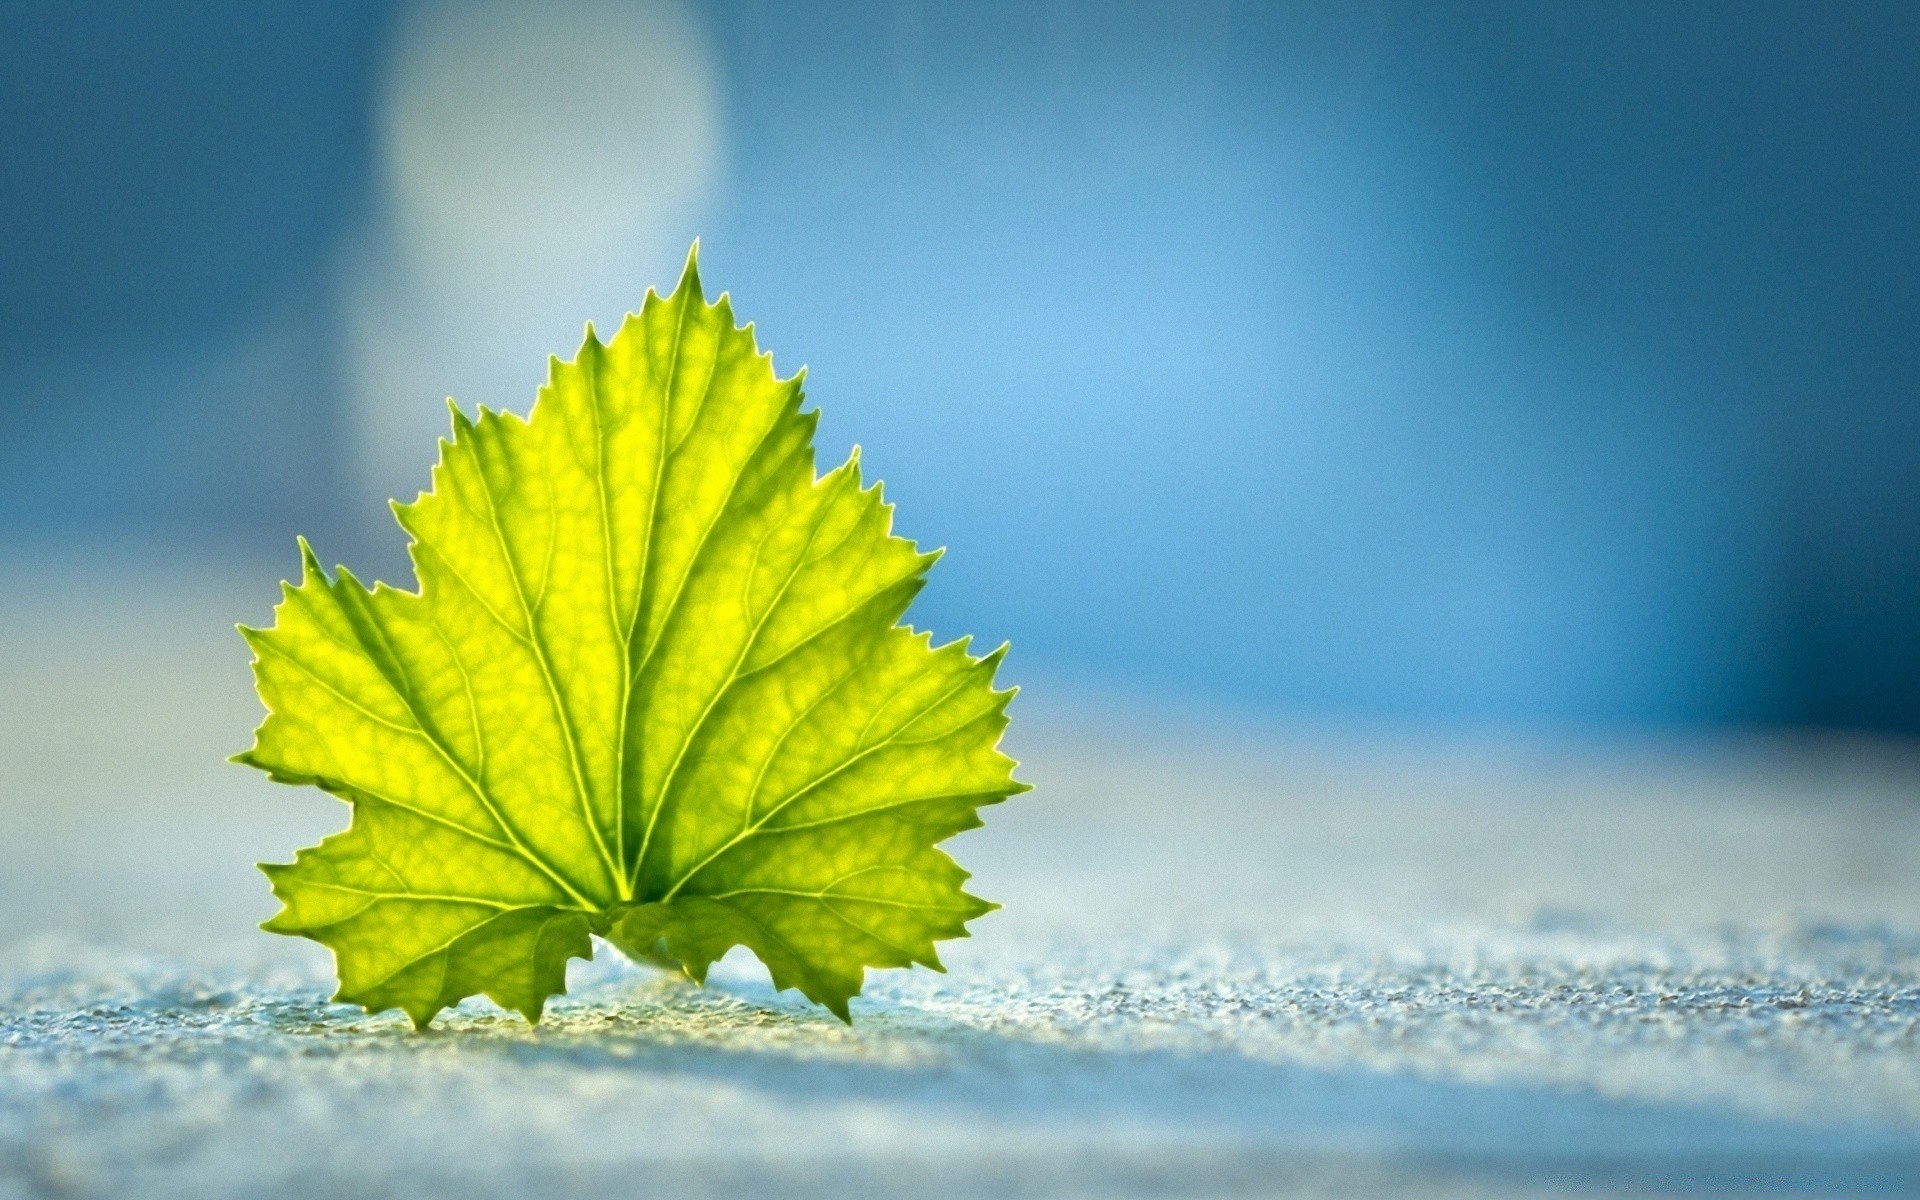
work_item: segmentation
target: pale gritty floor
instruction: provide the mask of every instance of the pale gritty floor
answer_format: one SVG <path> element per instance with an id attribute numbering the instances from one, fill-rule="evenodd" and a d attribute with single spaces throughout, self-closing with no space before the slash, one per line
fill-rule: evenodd
<path id="1" fill-rule="evenodd" d="M 281 858 L 345 822 L 339 803 L 224 764 L 258 716 L 232 620 L 262 618 L 273 593 L 260 573 L 97 572 L 0 566 L 0 1198 L 324 1196 L 1350 1196 L 1897 1195 L 1920 1188 L 1920 757 L 1900 744 L 1779 739 L 1476 738 L 1211 720 L 1191 705 L 1118 705 L 1036 681 L 1018 703 L 1010 746 L 1037 787 L 949 846 L 1004 908 L 946 954 L 951 971 L 874 975 L 851 1030 L 767 983 L 736 951 L 704 991 L 600 954 L 538 1030 L 475 1000 L 417 1036 L 398 1018 L 327 1004 L 329 963 L 320 948 L 253 929 L 273 906 L 253 861 Z"/>

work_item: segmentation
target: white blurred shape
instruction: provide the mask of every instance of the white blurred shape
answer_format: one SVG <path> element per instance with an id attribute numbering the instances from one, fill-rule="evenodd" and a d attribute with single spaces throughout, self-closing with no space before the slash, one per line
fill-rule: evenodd
<path id="1" fill-rule="evenodd" d="M 720 172 L 722 109 L 713 57 L 692 13 L 674 0 L 616 0 L 560 5 L 520 0 L 430 2 L 410 8 L 395 39 L 383 87 L 379 134 L 382 212 L 348 266 L 345 322 L 356 407 L 360 464 L 368 497 L 408 497 L 426 485 L 436 436 L 446 432 L 445 398 L 526 412 L 551 353 L 570 358 L 588 318 L 609 329 L 656 284 L 670 284 Z"/>
<path id="2" fill-rule="evenodd" d="M 558 6 L 514 0 L 480 4 L 431 4 L 417 8 L 400 37 L 386 96 L 382 136 L 391 213 L 401 245 L 420 270 L 485 288 L 515 290 L 530 281 L 557 281 L 602 257 L 643 254 L 649 241 L 684 218 L 707 188 L 716 164 L 720 122 L 709 56 L 687 11 L 672 3 L 595 3 Z"/>

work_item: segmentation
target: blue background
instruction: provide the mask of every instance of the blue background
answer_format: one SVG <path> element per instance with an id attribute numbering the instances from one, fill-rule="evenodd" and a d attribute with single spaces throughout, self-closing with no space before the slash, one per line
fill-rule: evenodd
<path id="1" fill-rule="evenodd" d="M 1920 731 L 1920 10 L 1908 4 L 761 4 L 695 5 L 724 110 L 721 180 L 682 233 L 786 368 L 806 362 L 827 458 L 859 441 L 912 537 L 952 547 L 914 621 L 1017 643 L 1010 673 L 1315 714 L 1478 723 L 1763 723 Z M 378 82 L 406 13 L 391 5 L 134 4 L 0 8 L 0 582 L 46 554 L 291 560 L 292 533 L 314 533 L 333 557 L 393 565 L 399 534 L 368 532 L 376 501 L 354 490 L 340 248 L 377 215 Z M 235 367 L 219 354 L 266 311 L 289 314 L 264 365 Z"/>

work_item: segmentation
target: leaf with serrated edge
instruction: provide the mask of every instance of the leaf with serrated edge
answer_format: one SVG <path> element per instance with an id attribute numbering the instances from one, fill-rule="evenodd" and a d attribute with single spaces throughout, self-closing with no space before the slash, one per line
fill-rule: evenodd
<path id="1" fill-rule="evenodd" d="M 994 907 L 962 890 L 967 875 L 935 844 L 980 822 L 976 810 L 1024 790 L 998 746 L 1012 692 L 992 687 L 1005 646 L 981 659 L 898 624 L 936 557 L 891 534 L 892 507 L 860 479 L 858 456 L 816 478 L 813 411 L 802 412 L 802 376 L 780 380 L 725 296 L 707 303 L 692 254 L 678 288 L 664 300 L 653 292 L 604 344 L 591 329 L 573 362 L 554 361 L 531 414 L 454 412 L 428 492 L 394 510 L 409 537 L 419 591 L 364 585 L 343 567 L 328 575 L 303 539 L 301 582 L 285 586 L 270 629 L 244 629 L 267 717 L 241 760 L 280 782 L 317 785 L 352 805 L 352 825 L 284 865 L 262 866 L 284 908 L 263 927 L 320 941 L 336 955 L 340 1001 L 405 1011 L 416 1025 L 478 993 L 535 1021 L 597 933 L 640 960 L 679 966 L 698 981 L 732 945 L 748 946 L 782 988 L 793 987 L 847 1021 L 868 967 L 940 966 L 934 942 L 967 935 L 966 923 Z"/>

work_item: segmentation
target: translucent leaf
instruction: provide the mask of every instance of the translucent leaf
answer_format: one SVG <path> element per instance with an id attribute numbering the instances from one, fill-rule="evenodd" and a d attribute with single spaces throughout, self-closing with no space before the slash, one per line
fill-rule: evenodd
<path id="1" fill-rule="evenodd" d="M 302 581 L 286 586 L 271 629 L 245 631 L 268 716 L 242 760 L 285 782 L 318 785 L 354 806 L 351 828 L 266 871 L 284 908 L 265 928 L 314 938 L 335 952 L 343 1001 L 406 1011 L 418 1025 L 469 995 L 483 994 L 535 1021 L 597 932 L 641 960 L 680 965 L 697 980 L 734 944 L 752 949 L 780 987 L 795 987 L 844 1018 L 869 966 L 939 965 L 935 945 L 993 906 L 964 892 L 965 873 L 935 844 L 978 823 L 977 809 L 1024 790 L 998 746 L 1010 693 L 992 688 L 1002 649 L 981 659 L 897 624 L 936 557 L 891 534 L 892 507 L 860 479 L 858 457 L 818 478 L 799 377 L 781 381 L 725 298 L 707 304 L 693 258 L 672 297 L 654 295 L 604 344 L 591 330 L 574 362 L 555 362 L 530 416 L 455 413 L 428 493 L 394 511 L 411 538 L 417 593 L 325 572 L 304 540 Z"/>

